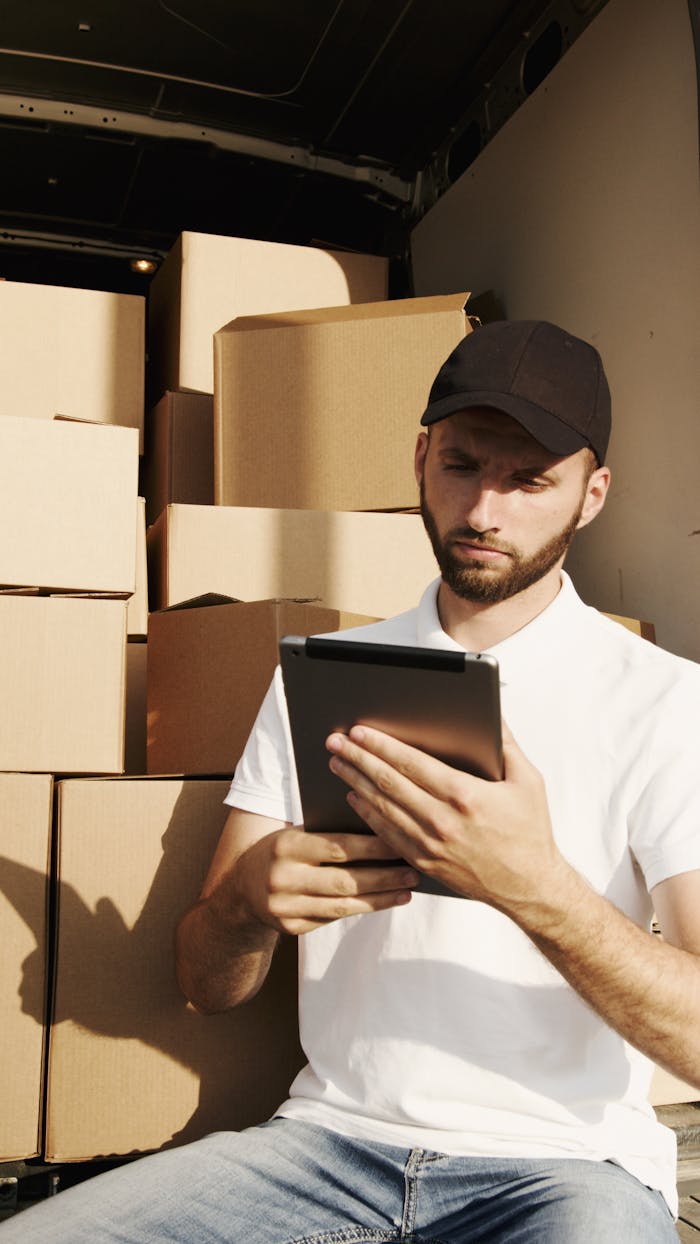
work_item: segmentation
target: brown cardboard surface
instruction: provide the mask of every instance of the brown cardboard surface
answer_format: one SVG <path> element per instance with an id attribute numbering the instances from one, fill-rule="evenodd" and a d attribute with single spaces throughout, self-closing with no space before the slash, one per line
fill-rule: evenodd
<path id="1" fill-rule="evenodd" d="M 214 333 L 236 316 L 280 311 L 290 309 L 376 301 L 387 297 L 388 260 L 380 257 L 242 238 L 184 232 L 152 281 L 149 293 L 149 391 L 156 402 L 167 389 L 192 389 L 212 394 L 214 390 L 212 343 Z"/>
<path id="2" fill-rule="evenodd" d="M 3 1071 L 0 1081 L 0 1162 L 35 1157 L 41 1150 L 41 1111 L 47 977 L 47 896 L 52 807 L 52 780 L 51 776 L 0 773 L 0 992 L 0 1049 Z"/>
<path id="3" fill-rule="evenodd" d="M 216 503 L 225 505 L 336 510 L 375 510 L 409 508 L 417 504 L 413 457 L 420 419 L 435 375 L 450 352 L 471 328 L 464 309 L 468 293 L 447 296 L 240 318 L 220 329 L 215 336 L 214 446 Z"/>
<path id="4" fill-rule="evenodd" d="M 622 625 L 639 636 L 655 643 L 655 627 L 653 623 L 611 613 L 607 613 L 606 616 Z"/>
<path id="5" fill-rule="evenodd" d="M 148 614 L 148 586 L 146 536 L 146 501 L 141 496 L 137 500 L 135 558 L 135 592 L 127 601 L 127 631 L 129 639 L 145 639 L 147 634 Z"/>
<path id="6" fill-rule="evenodd" d="M 302 602 L 269 600 L 250 603 L 234 603 L 176 609 L 152 614 L 149 623 L 147 764 L 149 773 L 222 774 L 231 778 L 279 658 L 279 640 L 284 633 L 306 635 L 344 629 L 375 620 Z"/>
<path id="7" fill-rule="evenodd" d="M 224 1015 L 200 1016 L 181 998 L 174 975 L 173 934 L 180 915 L 196 898 L 228 810 L 222 803 L 229 785 L 226 781 L 126 779 L 66 781 L 59 784 L 58 921 L 56 995 L 49 1064 L 46 1153 L 50 1161 L 72 1160 L 151 1149 L 196 1138 L 218 1128 L 240 1128 L 268 1117 L 285 1097 L 288 1084 L 301 1063 L 296 1026 L 295 942 L 284 938 L 262 992 L 248 1004 Z"/>
<path id="8" fill-rule="evenodd" d="M 654 1070 L 649 1097 L 650 1103 L 655 1106 L 692 1102 L 696 1102 L 700 1096 L 700 1092 L 697 1087 L 681 1080 L 656 1065 Z"/>
<path id="9" fill-rule="evenodd" d="M 427 583 L 437 575 L 437 568 L 420 515 L 283 510 L 249 507 L 225 507 L 169 506 L 148 533 L 149 569 L 151 608 L 161 608 L 212 591 L 247 601 L 275 598 L 307 598 L 334 608 L 383 618 L 415 606 Z"/>
<path id="10" fill-rule="evenodd" d="M 0 607 L 0 770 L 61 773 L 119 773 L 123 770 L 126 621 L 125 601 L 43 597 L 1 596 Z"/>
<path id="11" fill-rule="evenodd" d="M 73 288 L 2 281 L 0 285 L 0 338 L 3 344 L 0 360 L 0 414 L 52 420 L 56 413 L 75 418 L 136 428 L 143 437 L 145 345 L 145 297 Z"/>
<path id="12" fill-rule="evenodd" d="M 147 415 L 145 433 L 144 473 L 147 521 L 152 524 L 168 503 L 214 504 L 213 470 L 213 398 L 211 394 L 183 392 L 167 392 Z"/>
<path id="13" fill-rule="evenodd" d="M 0 584 L 7 587 L 37 587 L 56 591 L 97 592 L 126 597 L 134 592 L 136 547 L 134 518 L 137 502 L 138 476 L 138 438 L 134 429 L 58 420 L 38 420 L 8 416 L 0 419 Z"/>
<path id="14" fill-rule="evenodd" d="M 128 641 L 126 649 L 126 691 L 124 772 L 128 775 L 145 775 L 147 771 L 146 760 L 147 679 L 147 643 L 138 641 Z"/>

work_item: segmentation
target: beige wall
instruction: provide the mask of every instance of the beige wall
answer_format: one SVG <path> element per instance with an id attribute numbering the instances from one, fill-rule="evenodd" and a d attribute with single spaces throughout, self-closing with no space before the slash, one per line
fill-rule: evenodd
<path id="1" fill-rule="evenodd" d="M 604 514 L 578 538 L 567 564 L 584 599 L 604 609 L 656 622 L 658 643 L 682 655 L 700 660 L 700 198 L 695 64 L 687 0 L 611 0 L 549 76 L 413 232 L 416 295 L 493 288 L 511 318 L 548 318 L 591 340 L 602 351 L 613 392 L 614 430 L 609 457 L 615 483 Z"/>

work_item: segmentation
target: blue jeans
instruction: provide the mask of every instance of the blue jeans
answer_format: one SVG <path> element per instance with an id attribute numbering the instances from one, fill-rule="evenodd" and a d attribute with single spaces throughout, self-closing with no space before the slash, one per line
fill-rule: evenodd
<path id="1" fill-rule="evenodd" d="M 662 1198 L 613 1163 L 578 1160 L 495 1159 L 448 1156 L 429 1151 L 354 1141 L 307 1123 L 278 1119 L 240 1133 L 217 1133 L 191 1145 L 162 1152 L 93 1178 L 9 1219 L 0 1228 L 0 1244 L 196 1244 L 346 1244 L 367 1241 L 385 1244 L 500 1244 L 664 1244 L 679 1244 L 672 1218 Z"/>

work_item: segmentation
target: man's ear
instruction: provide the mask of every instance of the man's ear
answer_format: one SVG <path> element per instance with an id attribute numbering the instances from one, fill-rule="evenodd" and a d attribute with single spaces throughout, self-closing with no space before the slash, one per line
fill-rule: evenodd
<path id="1" fill-rule="evenodd" d="M 608 467 L 603 466 L 594 470 L 588 481 L 582 511 L 577 526 L 577 530 L 589 524 L 600 512 L 604 506 L 611 478 L 611 474 Z"/>
<path id="2" fill-rule="evenodd" d="M 414 461 L 414 469 L 417 482 L 420 488 L 423 477 L 425 461 L 428 449 L 429 440 L 428 433 L 421 431 L 418 436 L 415 450 Z"/>

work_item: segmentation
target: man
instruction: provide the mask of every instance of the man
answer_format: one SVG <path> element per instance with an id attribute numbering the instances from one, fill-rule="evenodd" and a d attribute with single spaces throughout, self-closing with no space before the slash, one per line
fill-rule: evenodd
<path id="1" fill-rule="evenodd" d="M 492 652 L 499 660 L 505 721 L 505 780 L 494 784 L 466 775 L 373 729 L 358 727 L 328 739 L 329 764 L 374 835 L 304 834 L 278 670 L 228 794 L 230 813 L 200 898 L 179 925 L 178 968 L 183 991 L 201 1011 L 218 1011 L 246 1001 L 261 987 L 280 934 L 299 936 L 301 1037 L 309 1060 L 273 1121 L 238 1135 L 229 1132 L 146 1160 L 59 1197 L 50 1208 L 24 1215 L 22 1240 L 235 1241 L 257 1244 L 375 1241 L 493 1242 L 674 1241 L 675 1144 L 646 1103 L 651 1058 L 700 1085 L 700 778 L 696 772 L 699 668 L 653 647 L 582 604 L 561 568 L 572 534 L 600 513 L 608 488 L 609 393 L 599 356 L 592 347 L 546 322 L 503 322 L 479 328 L 455 349 L 433 384 L 415 454 L 423 513 L 441 573 L 414 611 L 353 633 L 370 640 Z M 465 899 L 419 893 L 421 872 L 437 878 Z M 665 940 L 649 932 L 655 909 Z"/>

